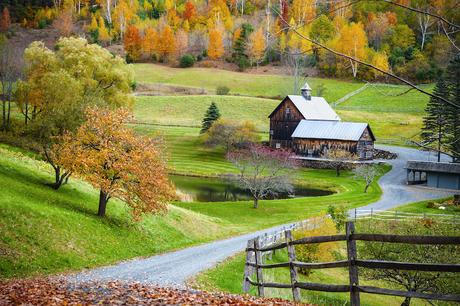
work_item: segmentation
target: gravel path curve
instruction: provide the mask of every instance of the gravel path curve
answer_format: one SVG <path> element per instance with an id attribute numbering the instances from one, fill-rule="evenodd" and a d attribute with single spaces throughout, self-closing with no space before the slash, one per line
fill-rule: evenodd
<path id="1" fill-rule="evenodd" d="M 213 242 L 146 258 L 130 260 L 112 266 L 97 268 L 68 276 L 69 280 L 78 282 L 83 281 L 112 280 L 135 281 L 146 283 L 183 288 L 187 279 L 213 266 L 217 263 L 236 253 L 241 251 L 245 248 L 247 240 L 264 233 L 281 230 L 283 225 L 272 228 L 223 240 Z M 380 200 L 364 207 L 366 209 L 389 209 L 406 203 L 448 196 L 454 192 L 450 191 L 411 186 L 405 184 L 406 173 L 404 167 L 407 160 L 436 160 L 432 154 L 408 148 L 384 146 L 378 146 L 379 148 L 398 153 L 398 158 L 387 162 L 393 166 L 392 170 L 382 177 L 379 182 L 384 194 Z"/>

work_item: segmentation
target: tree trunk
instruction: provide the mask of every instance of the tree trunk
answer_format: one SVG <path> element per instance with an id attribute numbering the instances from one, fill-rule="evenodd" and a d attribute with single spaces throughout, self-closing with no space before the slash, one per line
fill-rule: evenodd
<path id="1" fill-rule="evenodd" d="M 367 193 L 368 187 L 369 189 L 370 184 L 366 184 L 364 189 L 364 193 Z"/>
<path id="2" fill-rule="evenodd" d="M 97 215 L 100 217 L 104 217 L 105 216 L 106 208 L 107 203 L 109 199 L 109 197 L 101 188 L 100 192 L 99 201 L 99 206 Z"/>
<path id="3" fill-rule="evenodd" d="M 65 172 L 61 174 L 61 168 L 58 166 L 53 166 L 53 167 L 55 171 L 55 182 L 51 186 L 53 189 L 58 190 L 60 187 L 68 182 L 68 178 L 70 177 L 71 173 L 69 172 Z"/>
<path id="4" fill-rule="evenodd" d="M 339 177 L 340 175 L 340 166 L 337 166 L 336 169 L 336 176 Z"/>
<path id="5" fill-rule="evenodd" d="M 409 306 L 410 304 L 411 299 L 410 297 L 406 297 L 404 301 L 402 302 L 401 306 Z"/>
<path id="6" fill-rule="evenodd" d="M 256 197 L 254 197 L 254 204 L 253 208 L 256 208 L 254 209 L 258 208 L 258 200 L 260 200 Z"/>

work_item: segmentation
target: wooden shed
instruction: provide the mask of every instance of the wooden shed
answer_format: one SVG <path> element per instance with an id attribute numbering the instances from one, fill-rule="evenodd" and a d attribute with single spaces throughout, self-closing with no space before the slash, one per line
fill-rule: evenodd
<path id="1" fill-rule="evenodd" d="M 334 121 L 306 120 L 302 120 L 298 125 L 292 135 L 292 139 L 293 143 L 292 147 L 296 154 L 304 156 L 321 157 L 327 157 L 328 152 L 336 150 L 344 150 L 356 155 L 363 160 L 368 160 L 373 158 L 375 136 L 367 123 L 361 123 Z"/>
<path id="2" fill-rule="evenodd" d="M 407 184 L 425 184 L 429 187 L 460 190 L 460 164 L 458 163 L 437 162 L 423 161 L 408 161 L 406 166 L 407 172 Z"/>

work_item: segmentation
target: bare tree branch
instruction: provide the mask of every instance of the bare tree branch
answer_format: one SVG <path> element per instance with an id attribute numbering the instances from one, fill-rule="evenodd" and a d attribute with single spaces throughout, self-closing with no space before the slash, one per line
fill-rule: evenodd
<path id="1" fill-rule="evenodd" d="M 404 8 L 411 11 L 423 14 L 428 15 L 432 17 L 436 18 L 452 27 L 454 27 L 460 29 L 460 25 L 455 24 L 449 21 L 442 16 L 438 15 L 439 14 L 432 13 L 428 11 L 425 11 L 415 8 L 399 3 L 389 0 L 376 0 L 378 1 L 382 1 L 389 4 Z"/>
<path id="2" fill-rule="evenodd" d="M 419 87 L 411 82 L 388 71 L 382 69 L 371 64 L 358 59 L 348 55 L 344 54 L 332 49 L 329 47 L 300 33 L 296 28 L 289 26 L 289 29 L 295 33 L 300 37 L 328 51 L 340 57 L 346 58 L 352 61 L 363 65 L 378 71 L 386 75 L 398 80 L 403 83 L 415 89 L 420 92 L 429 96 L 440 100 L 456 108 L 460 108 L 460 106 L 455 103 L 437 95 L 435 95 Z M 284 22 L 286 22 L 280 13 L 276 12 L 281 20 Z M 383 0 L 381 1 L 387 1 Z"/>

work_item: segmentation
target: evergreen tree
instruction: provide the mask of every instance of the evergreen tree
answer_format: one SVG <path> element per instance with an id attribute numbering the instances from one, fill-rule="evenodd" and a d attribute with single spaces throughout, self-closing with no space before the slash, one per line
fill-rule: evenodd
<path id="1" fill-rule="evenodd" d="M 212 102 L 206 112 L 202 121 L 202 127 L 200 133 L 204 133 L 208 131 L 214 122 L 219 119 L 221 115 L 217 106 L 214 102 Z"/>
<path id="2" fill-rule="evenodd" d="M 449 134 L 448 144 L 449 150 L 453 156 L 453 162 L 460 162 L 460 53 L 458 53 L 450 62 L 446 70 L 446 82 L 449 92 L 449 100 L 453 102 L 455 106 L 451 105 L 447 106 L 448 114 L 448 122 L 447 126 Z"/>
<path id="3" fill-rule="evenodd" d="M 438 99 L 432 97 L 427 105 L 425 109 L 426 115 L 424 118 L 421 137 L 427 145 L 436 144 L 438 153 L 438 162 L 440 161 L 441 149 L 442 145 L 445 143 L 448 136 L 448 109 L 445 104 L 445 103 Z M 449 97 L 449 91 L 444 78 L 440 76 L 433 93 L 438 96 L 448 99 Z"/>

